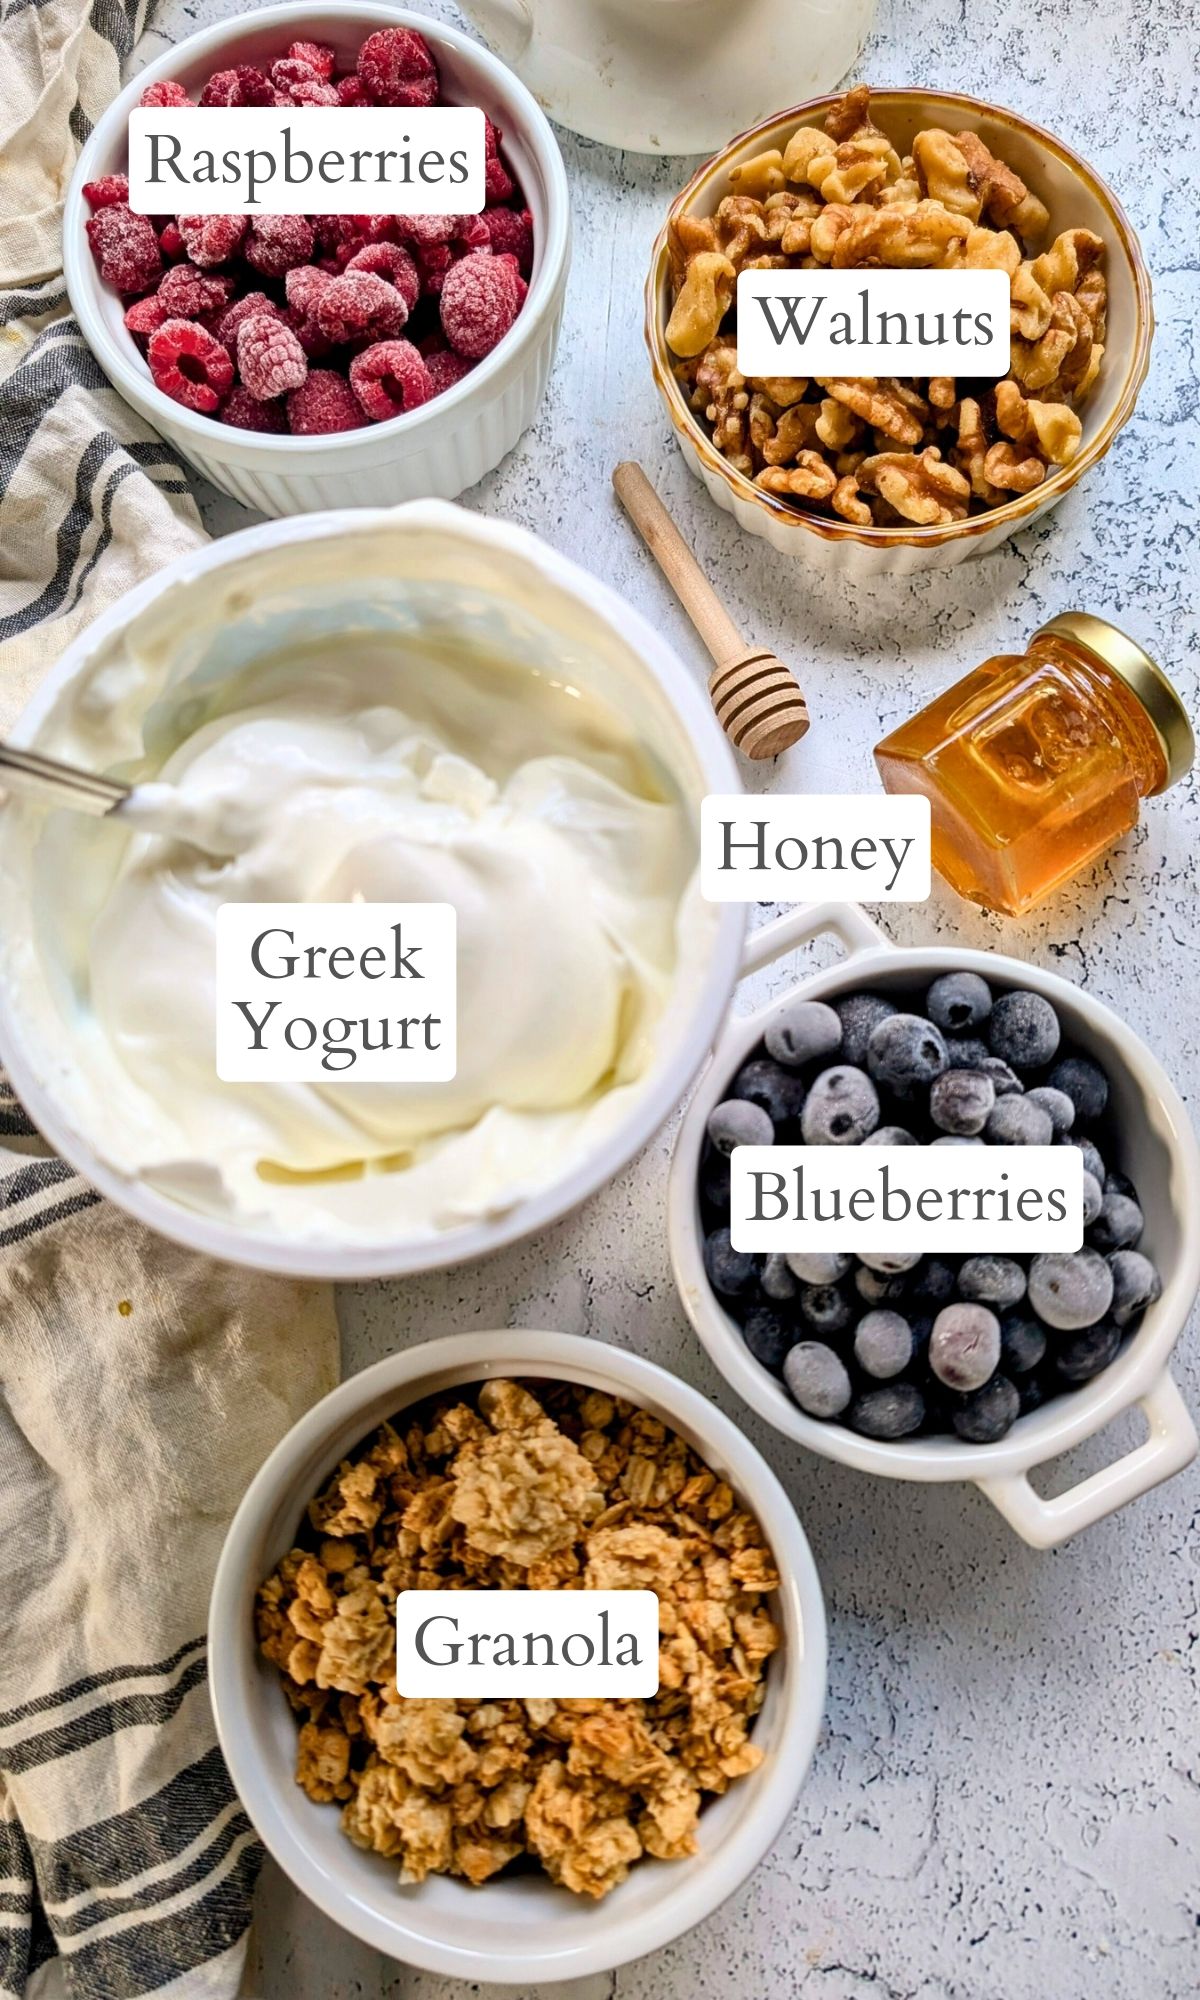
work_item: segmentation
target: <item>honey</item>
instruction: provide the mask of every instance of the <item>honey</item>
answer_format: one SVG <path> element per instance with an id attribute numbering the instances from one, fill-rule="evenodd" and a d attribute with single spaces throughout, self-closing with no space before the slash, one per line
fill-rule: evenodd
<path id="1" fill-rule="evenodd" d="M 1087 613 L 1064 613 L 1039 629 L 1024 653 L 991 657 L 881 742 L 873 753 L 886 791 L 925 795 L 932 806 L 932 864 L 962 896 L 993 911 L 1021 916 L 1137 825 L 1141 800 L 1166 789 L 1190 770 L 1195 748 L 1190 723 L 1176 690 L 1152 659 L 1115 627 Z"/>

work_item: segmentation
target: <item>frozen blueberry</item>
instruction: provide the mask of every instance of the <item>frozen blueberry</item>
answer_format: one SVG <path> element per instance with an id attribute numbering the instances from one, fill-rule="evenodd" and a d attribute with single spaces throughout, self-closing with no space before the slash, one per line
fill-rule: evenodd
<path id="1" fill-rule="evenodd" d="M 929 1361 L 934 1375 L 948 1387 L 958 1391 L 969 1392 L 982 1386 L 996 1370 L 1000 1353 L 1000 1326 L 996 1315 L 985 1306 L 973 1303 L 956 1303 L 943 1308 L 935 1318 L 930 1338 Z"/>
<path id="2" fill-rule="evenodd" d="M 876 1272 L 860 1263 L 854 1274 L 855 1288 L 863 1302 L 873 1307 L 897 1304 L 906 1297 L 909 1281 L 906 1273 L 888 1275 Z"/>
<path id="3" fill-rule="evenodd" d="M 834 1006 L 842 1026 L 842 1042 L 841 1053 L 843 1062 L 859 1067 L 865 1062 L 870 1036 L 880 1022 L 895 1013 L 895 1007 L 880 995 L 868 992 L 856 992 L 836 1000 Z"/>
<path id="4" fill-rule="evenodd" d="M 1127 1176 L 1116 1169 L 1109 1168 L 1103 1182 L 1104 1191 L 1127 1195 L 1137 1200 L 1137 1191 L 1135 1185 Z"/>
<path id="5" fill-rule="evenodd" d="M 849 1375 L 843 1363 L 830 1347 L 814 1341 L 800 1341 L 791 1347 L 783 1363 L 784 1380 L 795 1402 L 809 1415 L 826 1420 L 838 1417 L 851 1402 L 852 1390 Z"/>
<path id="6" fill-rule="evenodd" d="M 1026 1271 L 1015 1258 L 992 1254 L 978 1254 L 965 1259 L 958 1274 L 958 1289 L 961 1298 L 1003 1310 L 1013 1307 L 1023 1298 L 1026 1288 Z"/>
<path id="7" fill-rule="evenodd" d="M 939 1029 L 931 1022 L 913 1014 L 895 1014 L 878 1024 L 871 1034 L 867 1052 L 867 1066 L 871 1077 L 900 1096 L 909 1096 L 927 1087 L 947 1068 L 948 1058 L 945 1043 Z"/>
<path id="8" fill-rule="evenodd" d="M 1024 1145 L 1047 1145 L 1052 1142 L 1053 1129 L 1049 1115 L 1023 1095 L 1000 1098 L 988 1116 L 985 1128 L 986 1139 L 993 1144 Z"/>
<path id="9" fill-rule="evenodd" d="M 1045 1356 L 1047 1344 L 1046 1330 L 1033 1318 L 1013 1316 L 1002 1321 L 1000 1367 L 1009 1377 L 1021 1377 L 1029 1374 L 1040 1365 Z"/>
<path id="10" fill-rule="evenodd" d="M 705 1263 L 710 1282 L 717 1292 L 726 1298 L 743 1298 L 753 1296 L 758 1290 L 760 1259 L 753 1254 L 740 1252 L 733 1249 L 728 1228 L 720 1228 L 710 1233 L 705 1242 Z"/>
<path id="11" fill-rule="evenodd" d="M 836 1286 L 803 1286 L 799 1298 L 799 1310 L 806 1321 L 817 1333 L 828 1335 L 845 1331 L 854 1316 L 849 1300 Z"/>
<path id="12" fill-rule="evenodd" d="M 852 1428 L 863 1435 L 880 1440 L 896 1440 L 910 1435 L 919 1429 L 925 1418 L 925 1399 L 915 1383 L 899 1382 L 860 1394 L 850 1407 L 847 1421 Z"/>
<path id="13" fill-rule="evenodd" d="M 1057 1346 L 1053 1359 L 1054 1369 L 1060 1379 L 1073 1386 L 1085 1383 L 1106 1368 L 1115 1357 L 1121 1344 L 1122 1330 L 1111 1318 L 1104 1318 Z"/>
<path id="14" fill-rule="evenodd" d="M 1083 1123 L 1093 1123 L 1103 1115 L 1108 1099 L 1108 1083 L 1105 1075 L 1098 1065 L 1086 1057 L 1070 1056 L 1057 1063 L 1047 1078 L 1049 1085 L 1065 1093 L 1074 1105 L 1077 1119 Z"/>
<path id="15" fill-rule="evenodd" d="M 1022 1093 L 1024 1086 L 1008 1063 L 998 1056 L 989 1054 L 980 1066 L 983 1071 L 992 1081 L 997 1100 Z"/>
<path id="16" fill-rule="evenodd" d="M 888 1276 L 911 1271 L 920 1261 L 921 1252 L 889 1250 L 874 1252 L 858 1252 L 859 1262 L 874 1272 Z"/>
<path id="17" fill-rule="evenodd" d="M 1066 1093 L 1056 1088 L 1043 1085 L 1035 1088 L 1028 1093 L 1029 1100 L 1037 1104 L 1050 1118 L 1055 1136 L 1059 1137 L 1071 1131 L 1076 1114 L 1074 1103 Z"/>
<path id="18" fill-rule="evenodd" d="M 1144 1226 L 1143 1212 L 1137 1202 L 1131 1196 L 1106 1190 L 1103 1195 L 1100 1211 L 1090 1229 L 1090 1241 L 1104 1254 L 1133 1246 L 1141 1236 Z"/>
<path id="19" fill-rule="evenodd" d="M 982 1132 L 995 1102 L 995 1092 L 991 1079 L 982 1073 L 964 1069 L 950 1069 L 935 1079 L 930 1090 L 929 1103 L 930 1116 L 939 1130 L 949 1135 L 973 1136 Z"/>
<path id="20" fill-rule="evenodd" d="M 913 1134 L 903 1127 L 896 1125 L 881 1126 L 866 1137 L 862 1143 L 869 1146 L 914 1146 L 920 1143 Z"/>
<path id="21" fill-rule="evenodd" d="M 737 1146 L 766 1146 L 774 1142 L 774 1126 L 768 1113 L 760 1106 L 748 1100 L 734 1097 L 717 1104 L 709 1114 L 706 1128 L 709 1139 L 719 1152 L 729 1156 Z"/>
<path id="22" fill-rule="evenodd" d="M 957 1286 L 957 1268 L 942 1258 L 931 1257 L 924 1262 L 913 1278 L 913 1298 L 924 1305 L 940 1306 L 951 1301 Z"/>
<path id="23" fill-rule="evenodd" d="M 795 1277 L 807 1285 L 826 1286 L 835 1284 L 850 1271 L 854 1260 L 849 1254 L 840 1252 L 785 1253 L 787 1265 Z"/>
<path id="24" fill-rule="evenodd" d="M 932 1146 L 951 1147 L 976 1147 L 981 1146 L 985 1143 L 982 1137 L 973 1136 L 943 1134 L 930 1142 Z"/>
<path id="25" fill-rule="evenodd" d="M 1087 1138 L 1068 1136 L 1056 1143 L 1074 1145 L 1083 1154 L 1084 1173 L 1090 1173 L 1103 1187 L 1107 1185 L 1104 1162 L 1094 1142 Z"/>
<path id="26" fill-rule="evenodd" d="M 865 1374 L 880 1380 L 888 1380 L 902 1373 L 909 1365 L 913 1356 L 913 1337 L 909 1321 L 899 1313 L 891 1310 L 873 1310 L 860 1319 L 854 1333 L 853 1348 L 855 1361 Z"/>
<path id="27" fill-rule="evenodd" d="M 1039 1068 L 1050 1062 L 1058 1050 L 1061 1031 L 1057 1015 L 1052 1005 L 1040 995 L 1026 990 L 1017 990 L 1002 995 L 994 1004 L 988 1024 L 987 1038 L 991 1052 L 1016 1069 Z"/>
<path id="28" fill-rule="evenodd" d="M 796 1067 L 832 1056 L 840 1049 L 842 1041 L 842 1023 L 833 1008 L 822 1002 L 796 999 L 789 1002 L 768 1027 L 764 1038 L 769 1055 L 782 1063 Z"/>
<path id="29" fill-rule="evenodd" d="M 994 1061 L 984 1041 L 976 1037 L 956 1037 L 946 1036 L 946 1044 L 950 1066 L 957 1069 L 976 1070 L 985 1069 L 989 1062 Z"/>
<path id="30" fill-rule="evenodd" d="M 1147 1307 L 1162 1295 L 1162 1281 L 1155 1267 L 1145 1255 L 1133 1249 L 1120 1249 L 1108 1259 L 1113 1278 L 1112 1319 L 1122 1330 L 1130 1325 Z"/>
<path id="31" fill-rule="evenodd" d="M 799 1281 L 789 1267 L 785 1256 L 781 1253 L 769 1253 L 765 1259 L 760 1277 L 760 1283 L 763 1294 L 769 1299 L 779 1302 L 794 1299 L 799 1292 Z"/>
<path id="32" fill-rule="evenodd" d="M 797 1338 L 794 1324 L 771 1307 L 757 1307 L 746 1316 L 742 1330 L 746 1346 L 755 1359 L 772 1372 L 780 1373 L 785 1357 Z"/>
<path id="33" fill-rule="evenodd" d="M 730 1087 L 729 1097 L 744 1099 L 762 1108 L 776 1125 L 799 1118 L 804 1103 L 805 1085 L 796 1072 L 766 1058 L 755 1058 L 745 1064 L 735 1077 Z"/>
<path id="34" fill-rule="evenodd" d="M 859 1069 L 848 1065 L 840 1065 L 822 1071 L 812 1083 L 802 1114 L 801 1129 L 804 1142 L 813 1145 L 838 1145 L 859 1144 L 879 1123 L 879 1099 L 872 1080 Z"/>
<path id="35" fill-rule="evenodd" d="M 728 1212 L 731 1198 L 731 1171 L 729 1159 L 710 1147 L 706 1153 L 701 1165 L 699 1180 L 700 1190 L 703 1201 L 718 1212 Z"/>
<path id="36" fill-rule="evenodd" d="M 960 1034 L 977 1027 L 986 1020 L 992 1009 L 992 995 L 986 981 L 977 973 L 960 971 L 943 975 L 933 982 L 926 996 L 926 1010 L 931 1020 L 942 1030 Z"/>
<path id="37" fill-rule="evenodd" d="M 1099 1217 L 1104 1198 L 1104 1194 L 1100 1184 L 1085 1168 L 1082 1178 L 1083 1194 L 1083 1222 L 1086 1229 Z"/>
<path id="38" fill-rule="evenodd" d="M 1046 1402 L 1047 1390 L 1038 1374 L 1029 1374 L 1018 1385 L 1020 1411 L 1022 1415 L 1033 1413 Z"/>
<path id="39" fill-rule="evenodd" d="M 1021 1400 L 1017 1387 L 1002 1374 L 996 1374 L 987 1384 L 969 1396 L 951 1416 L 954 1431 L 966 1441 L 982 1444 L 996 1443 L 1007 1434 L 1021 1411 Z"/>
<path id="40" fill-rule="evenodd" d="M 1110 1309 L 1114 1287 L 1113 1274 L 1104 1259 L 1095 1249 L 1086 1247 L 1074 1253 L 1044 1253 L 1033 1257 L 1028 1276 L 1028 1297 L 1032 1309 L 1047 1326 L 1062 1331 L 1073 1331 L 1094 1326 Z"/>

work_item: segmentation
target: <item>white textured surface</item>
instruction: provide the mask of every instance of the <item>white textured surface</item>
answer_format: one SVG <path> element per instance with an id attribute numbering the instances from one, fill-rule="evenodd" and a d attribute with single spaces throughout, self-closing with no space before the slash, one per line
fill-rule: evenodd
<path id="1" fill-rule="evenodd" d="M 424 1282 L 360 1288 L 343 1299 L 346 1368 L 354 1369 L 408 1340 L 487 1323 L 550 1325 L 618 1341 L 672 1365 L 744 1420 L 793 1493 L 825 1583 L 832 1633 L 827 1731 L 788 1831 L 740 1895 L 673 1948 L 610 1976 L 559 1990 L 571 2000 L 970 2000 L 1181 2000 L 1200 1984 L 1200 1757 L 1197 1703 L 1199 1467 L 1053 1556 L 1026 1550 L 977 1493 L 883 1485 L 800 1452 L 745 1414 L 705 1361 L 672 1295 L 662 1223 L 669 1131 L 578 1217 L 495 1261 Z M 1197 313 L 1195 223 L 1200 197 L 1194 79 L 1200 46 L 1191 0 L 1014 0 L 1008 7 L 885 0 L 859 75 L 984 93 L 1025 111 L 1092 158 L 1130 211 L 1155 273 L 1159 337 L 1140 411 L 1113 453 L 1049 518 L 990 557 L 949 574 L 846 593 L 744 538 L 688 475 L 666 432 L 641 348 L 641 286 L 651 237 L 688 164 L 646 160 L 563 138 L 576 206 L 576 256 L 559 359 L 537 427 L 468 502 L 518 519 L 604 575 L 668 630 L 701 671 L 691 632 L 609 497 L 608 472 L 618 457 L 640 455 L 747 630 L 800 668 L 815 719 L 809 738 L 756 784 L 843 791 L 874 785 L 870 748 L 885 729 L 986 654 L 1020 644 L 1041 619 L 1072 605 L 1110 614 L 1158 652 L 1196 710 L 1200 676 Z M 987 919 L 938 889 L 928 907 L 883 912 L 884 927 L 901 942 L 953 941 L 1015 951 L 1064 973 L 1118 1008 L 1161 1055 L 1192 1105 L 1200 1088 L 1196 790 L 1194 781 L 1148 809 L 1141 830 L 1069 893 L 1020 926 Z M 323 1922 L 270 1873 L 262 1902 L 263 2000 L 459 2000 L 469 1989 L 380 1961 Z M 176 38 L 232 6 L 166 1 L 161 24 Z M 1193 1408 L 1200 1400 L 1194 1326 L 1177 1363 Z M 210 516 L 218 530 L 245 524 L 243 511 L 225 501 Z M 1099 1441 L 1073 1455 L 1075 1472 L 1103 1462 Z"/>

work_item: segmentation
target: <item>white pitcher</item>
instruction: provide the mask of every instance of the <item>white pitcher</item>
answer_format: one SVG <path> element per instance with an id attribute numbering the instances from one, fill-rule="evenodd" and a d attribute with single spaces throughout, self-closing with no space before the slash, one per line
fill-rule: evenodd
<path id="1" fill-rule="evenodd" d="M 873 18 L 875 0 L 461 0 L 465 10 L 500 57 L 515 69 L 551 117 L 572 130 L 610 145 L 648 153 L 710 153 L 771 112 L 831 90 L 855 62 Z"/>

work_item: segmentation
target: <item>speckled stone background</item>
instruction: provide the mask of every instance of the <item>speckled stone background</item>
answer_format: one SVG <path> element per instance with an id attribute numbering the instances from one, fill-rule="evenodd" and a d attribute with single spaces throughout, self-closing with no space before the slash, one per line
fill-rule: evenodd
<path id="1" fill-rule="evenodd" d="M 528 2000 L 793 2000 L 1183 2000 L 1200 1987 L 1200 1609 L 1197 1594 L 1200 1465 L 1053 1555 L 1029 1551 L 970 1488 L 884 1485 L 799 1451 L 748 1414 L 707 1363 L 674 1298 L 662 1225 L 671 1131 L 667 1130 L 582 1214 L 494 1261 L 423 1281 L 349 1289 L 341 1302 L 347 1372 L 413 1340 L 470 1326 L 549 1325 L 626 1344 L 680 1372 L 743 1422 L 788 1486 L 811 1542 L 827 1594 L 831 1645 L 827 1724 L 788 1829 L 750 1881 L 715 1916 L 669 1949 L 605 1977 L 526 1995 Z M 576 207 L 575 260 L 558 363 L 536 428 L 466 503 L 523 523 L 593 567 L 666 629 L 701 672 L 692 632 L 615 507 L 608 476 L 617 457 L 639 455 L 746 629 L 799 667 L 815 720 L 806 742 L 751 783 L 779 789 L 846 791 L 874 786 L 870 747 L 887 728 L 988 653 L 1020 644 L 1044 617 L 1071 606 L 1109 614 L 1159 654 L 1196 712 L 1200 672 L 1198 267 L 1200 127 L 1194 100 L 1200 32 L 1191 0 L 884 1 L 857 74 L 881 84 L 923 84 L 994 96 L 1050 127 L 1096 164 L 1132 215 L 1154 274 L 1158 328 L 1151 373 L 1136 415 L 1112 454 L 1046 520 L 993 555 L 950 573 L 848 593 L 741 535 L 685 471 L 655 398 L 640 340 L 641 289 L 651 237 L 690 163 L 619 154 L 561 134 Z M 1030 957 L 1108 1001 L 1159 1051 L 1190 1102 L 1200 1089 L 1199 814 L 1194 780 L 1149 807 L 1138 833 L 1030 922 L 992 921 L 938 888 L 928 906 L 889 906 L 882 922 L 899 943 L 957 940 Z M 457 2000 L 470 1989 L 389 1963 L 335 1930 L 269 1869 L 262 1888 L 257 1994 L 276 2000 Z M 165 4 L 148 55 L 235 6 Z M 1054 1475 L 1062 1486 L 1136 1440 L 1132 1424 L 1074 1453 Z M 1179 1347 L 1176 1369 L 1194 1408 L 1200 1397 L 1194 1326 Z M 215 532 L 247 524 L 242 508 L 208 495 Z"/>

